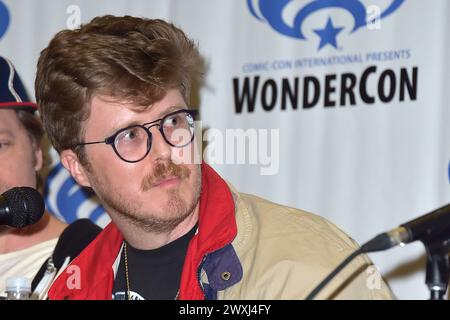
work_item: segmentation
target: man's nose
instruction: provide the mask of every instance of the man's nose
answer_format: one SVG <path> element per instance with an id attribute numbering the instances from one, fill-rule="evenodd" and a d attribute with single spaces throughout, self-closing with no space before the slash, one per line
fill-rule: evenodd
<path id="1" fill-rule="evenodd" d="M 166 160 L 170 159 L 171 155 L 171 149 L 170 145 L 166 142 L 163 136 L 158 127 L 159 126 L 156 126 L 149 129 L 152 134 L 152 139 L 151 144 L 150 155 L 155 161 L 162 160 Z"/>

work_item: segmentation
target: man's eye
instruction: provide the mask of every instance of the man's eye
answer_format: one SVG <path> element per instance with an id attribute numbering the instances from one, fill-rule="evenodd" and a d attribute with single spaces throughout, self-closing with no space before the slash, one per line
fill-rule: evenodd
<path id="1" fill-rule="evenodd" d="M 5 149 L 11 145 L 11 143 L 6 141 L 0 141 L 0 150 L 3 149 Z"/>
<path id="2" fill-rule="evenodd" d="M 166 127 L 175 127 L 180 126 L 183 122 L 185 118 L 185 116 L 180 114 L 176 114 L 178 115 L 174 115 L 166 119 L 165 120 L 163 125 Z"/>
<path id="3" fill-rule="evenodd" d="M 136 138 L 137 135 L 135 130 L 130 130 L 125 132 L 123 138 L 128 140 L 132 140 Z"/>
<path id="4" fill-rule="evenodd" d="M 121 140 L 132 140 L 136 139 L 139 135 L 139 132 L 140 130 L 136 128 L 132 128 L 127 130 L 126 130 L 121 133 L 120 136 Z"/>
<path id="5" fill-rule="evenodd" d="M 123 131 L 117 136 L 116 141 L 116 145 L 120 143 L 121 144 L 127 144 L 140 141 L 140 140 L 144 138 L 145 131 L 140 128 L 130 128 L 130 129 Z"/>
<path id="6" fill-rule="evenodd" d="M 175 126 L 177 125 L 179 121 L 177 117 L 172 117 L 168 119 L 167 124 L 170 125 Z"/>

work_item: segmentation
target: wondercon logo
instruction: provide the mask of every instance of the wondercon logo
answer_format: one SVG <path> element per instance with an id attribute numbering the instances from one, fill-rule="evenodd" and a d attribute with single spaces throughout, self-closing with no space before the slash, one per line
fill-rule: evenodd
<path id="1" fill-rule="evenodd" d="M 354 25 L 349 34 L 352 34 L 360 29 L 384 18 L 396 11 L 402 4 L 406 0 L 393 0 L 384 11 L 379 10 L 377 15 L 368 15 L 368 9 L 361 0 L 318 0 L 310 1 L 305 5 L 299 7 L 299 0 L 247 0 L 248 9 L 255 18 L 264 23 L 268 24 L 276 31 L 286 36 L 300 40 L 308 40 L 306 37 L 302 28 L 306 19 L 317 12 L 329 9 L 339 9 L 344 10 L 352 16 L 354 21 Z M 327 21 L 312 30 L 320 40 L 318 51 L 327 45 L 330 45 L 337 49 L 338 48 L 337 37 L 346 27 L 335 23 L 329 15 Z"/>
<path id="2" fill-rule="evenodd" d="M 5 4 L 1 1 L 0 2 L 0 39 L 3 37 L 7 30 L 9 26 L 10 18 L 9 12 Z"/>

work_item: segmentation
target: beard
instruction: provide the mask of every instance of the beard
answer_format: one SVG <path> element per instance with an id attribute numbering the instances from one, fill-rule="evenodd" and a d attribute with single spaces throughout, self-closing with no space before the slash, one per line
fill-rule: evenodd
<path id="1" fill-rule="evenodd" d="M 188 199 L 184 199 L 181 195 L 179 189 L 174 189 L 164 190 L 168 200 L 163 203 L 159 206 L 159 210 L 149 211 L 149 209 L 145 209 L 130 198 L 122 194 L 117 190 L 112 190 L 95 175 L 91 173 L 91 177 L 92 187 L 107 209 L 111 209 L 115 212 L 123 219 L 134 226 L 146 232 L 157 233 L 165 233 L 173 230 L 193 212 L 199 201 L 201 190 L 201 172 L 200 165 L 195 166 L 194 172 L 185 167 L 170 162 L 166 164 L 160 163 L 156 166 L 153 174 L 144 176 L 141 185 L 141 190 L 144 192 L 151 189 L 152 184 L 165 178 L 171 176 L 179 177 L 181 181 L 189 179 L 192 173 L 196 175 L 192 196 Z"/>

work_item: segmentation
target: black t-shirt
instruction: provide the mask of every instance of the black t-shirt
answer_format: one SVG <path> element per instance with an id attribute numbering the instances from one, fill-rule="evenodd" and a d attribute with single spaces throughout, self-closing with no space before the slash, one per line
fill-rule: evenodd
<path id="1" fill-rule="evenodd" d="M 197 229 L 197 224 L 193 229 L 183 236 L 164 246 L 153 250 L 139 250 L 126 243 L 129 287 L 131 300 L 173 300 L 178 296 L 181 274 L 188 246 Z M 113 299 L 118 300 L 123 300 L 127 299 L 126 293 L 127 291 L 125 265 L 125 257 L 124 250 L 122 250 L 119 267 L 114 281 L 113 294 Z"/>

